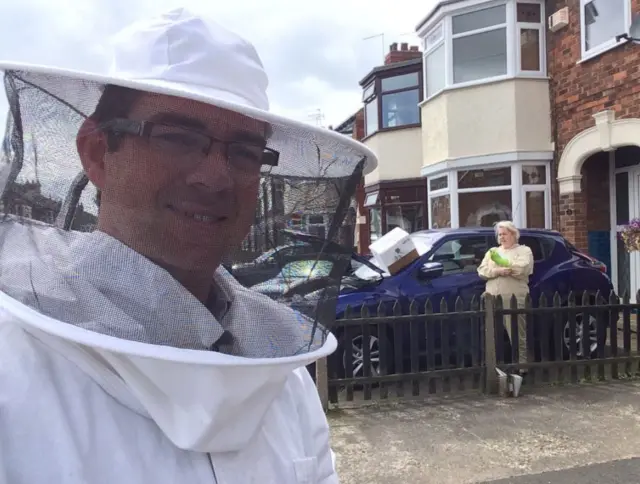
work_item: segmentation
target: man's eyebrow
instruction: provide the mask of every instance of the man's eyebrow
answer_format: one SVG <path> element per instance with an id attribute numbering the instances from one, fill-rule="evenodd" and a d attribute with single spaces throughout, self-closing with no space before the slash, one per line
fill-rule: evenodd
<path id="1" fill-rule="evenodd" d="M 150 117 L 149 121 L 157 123 L 164 123 L 199 130 L 204 131 L 208 128 L 205 123 L 199 120 L 187 116 L 166 112 L 161 112 Z"/>
<path id="2" fill-rule="evenodd" d="M 203 121 L 186 116 L 168 112 L 164 112 L 153 115 L 149 119 L 149 121 L 157 123 L 164 123 L 193 129 L 204 132 L 208 132 L 208 127 Z M 225 137 L 230 140 L 250 143 L 258 145 L 266 145 L 266 140 L 265 136 L 252 131 L 242 130 L 235 130 Z"/>
<path id="3" fill-rule="evenodd" d="M 266 145 L 266 140 L 264 136 L 254 132 L 243 130 L 235 130 L 230 133 L 229 139 L 235 141 L 244 142 L 263 146 Z"/>

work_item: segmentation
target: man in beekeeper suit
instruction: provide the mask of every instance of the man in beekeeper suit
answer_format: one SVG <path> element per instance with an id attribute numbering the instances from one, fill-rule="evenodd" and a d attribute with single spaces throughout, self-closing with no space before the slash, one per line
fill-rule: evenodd
<path id="1" fill-rule="evenodd" d="M 52 207 L 37 200 L 56 199 L 62 213 L 77 191 L 72 182 L 85 177 L 89 182 L 79 201 L 85 209 L 100 194 L 97 230 L 81 233 L 8 215 L 0 221 L 0 484 L 218 483 L 329 484 L 338 482 L 326 421 L 316 390 L 305 366 L 335 351 L 336 340 L 314 320 L 241 286 L 219 264 L 244 239 L 254 222 L 261 178 L 354 180 L 375 167 L 375 156 L 360 144 L 339 134 L 283 118 L 268 111 L 267 77 L 252 45 L 219 25 L 181 8 L 157 17 L 130 25 L 113 38 L 113 61 L 107 75 L 67 71 L 52 67 L 1 63 L 10 109 L 0 176 L 4 208 L 24 216 L 26 210 L 15 208 L 27 198 L 22 188 L 35 180 L 42 196 L 31 197 L 33 218 Z M 25 137 L 37 141 L 38 157 L 29 156 Z"/>

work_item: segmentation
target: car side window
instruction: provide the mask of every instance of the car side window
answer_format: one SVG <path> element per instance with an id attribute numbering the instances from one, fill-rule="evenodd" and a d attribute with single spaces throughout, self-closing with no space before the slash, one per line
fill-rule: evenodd
<path id="1" fill-rule="evenodd" d="M 444 267 L 444 273 L 447 274 L 465 272 L 476 272 L 488 248 L 488 241 L 486 237 L 482 236 L 472 236 L 468 237 L 461 237 L 445 241 L 440 247 L 439 246 L 428 260 L 442 263 Z"/>
<path id="2" fill-rule="evenodd" d="M 533 256 L 534 262 L 537 262 L 545 260 L 547 256 L 547 251 L 545 251 L 546 246 L 542 242 L 541 238 L 529 236 L 521 236 L 519 240 L 519 244 L 524 245 L 530 248 L 532 252 Z"/>

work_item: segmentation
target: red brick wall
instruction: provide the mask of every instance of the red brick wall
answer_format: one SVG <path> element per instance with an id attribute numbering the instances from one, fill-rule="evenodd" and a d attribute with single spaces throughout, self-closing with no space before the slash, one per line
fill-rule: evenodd
<path id="1" fill-rule="evenodd" d="M 554 125 L 554 135 L 556 142 L 556 161 L 553 178 L 557 177 L 557 161 L 569 141 L 580 132 L 594 125 L 593 114 L 608 109 L 614 110 L 617 118 L 640 117 L 640 46 L 630 43 L 618 47 L 592 59 L 579 63 L 581 58 L 580 15 L 580 0 L 547 0 L 547 17 L 566 5 L 569 10 L 569 25 L 555 33 L 547 30 L 548 68 Z M 587 249 L 586 231 L 588 210 L 584 196 L 562 196 L 554 208 L 554 226 L 560 230 L 581 249 Z M 598 196 L 602 199 L 591 201 L 590 206 L 608 204 L 608 193 L 590 191 L 589 198 Z M 640 14 L 640 0 L 631 0 L 633 15 Z M 557 184 L 553 184 L 553 199 L 557 200 Z M 566 210 L 571 210 L 571 215 L 567 214 Z"/>

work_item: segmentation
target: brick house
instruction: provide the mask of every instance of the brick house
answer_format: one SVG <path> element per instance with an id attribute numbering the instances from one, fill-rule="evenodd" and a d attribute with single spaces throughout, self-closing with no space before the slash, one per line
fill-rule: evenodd
<path id="1" fill-rule="evenodd" d="M 356 195 L 358 203 L 356 242 L 358 250 L 362 253 L 368 252 L 370 243 L 393 228 L 398 226 L 410 232 L 427 228 L 426 208 L 426 185 L 419 172 L 422 162 L 422 136 L 419 104 L 423 97 L 423 81 L 422 54 L 418 46 L 392 43 L 383 65 L 371 70 L 360 82 L 363 92 L 363 108 L 355 116 L 352 136 L 362 142 L 378 154 L 379 163 L 378 168 L 366 176 Z"/>
<path id="2" fill-rule="evenodd" d="M 640 45 L 616 40 L 617 36 L 628 31 L 632 18 L 640 13 L 640 0 L 547 0 L 548 16 L 556 14 L 550 22 L 561 22 L 547 31 L 548 61 L 552 107 L 552 126 L 555 143 L 553 171 L 558 183 L 554 185 L 554 226 L 579 248 L 588 251 L 607 264 L 618 294 L 629 290 L 632 294 L 640 289 L 640 255 L 626 253 L 618 235 L 619 227 L 635 217 L 640 217 Z"/>
<path id="3" fill-rule="evenodd" d="M 476 226 L 489 226 L 499 219 L 512 219 L 519 227 L 559 229 L 572 243 L 607 263 L 617 292 L 640 290 L 640 255 L 626 253 L 618 237 L 619 227 L 640 214 L 640 46 L 618 37 L 628 32 L 633 17 L 640 14 L 640 0 L 442 0 L 417 24 L 416 31 L 422 42 L 422 66 L 419 141 L 411 141 L 420 153 L 420 167 L 410 166 L 397 150 L 406 150 L 407 140 L 402 147 L 383 146 L 364 130 L 364 141 L 379 154 L 381 181 L 403 164 L 403 177 L 421 177 L 425 191 L 426 219 L 430 228 Z M 364 199 L 362 214 L 370 225 L 373 212 Z M 372 193 L 378 180 L 365 179 L 365 194 Z"/>

